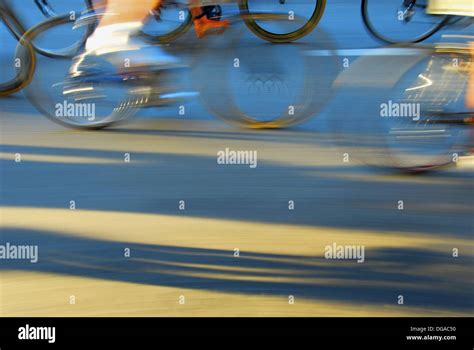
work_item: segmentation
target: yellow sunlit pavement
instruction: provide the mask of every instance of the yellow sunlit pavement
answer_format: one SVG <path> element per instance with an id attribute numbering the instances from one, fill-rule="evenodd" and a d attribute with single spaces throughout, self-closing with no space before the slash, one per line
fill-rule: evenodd
<path id="1" fill-rule="evenodd" d="M 363 274 L 355 273 L 353 277 L 343 277 L 329 270 L 317 270 L 323 266 L 353 270 L 362 268 L 389 274 L 399 270 L 403 264 L 394 262 L 370 261 L 370 253 L 365 263 L 345 262 L 336 263 L 323 259 L 314 259 L 324 255 L 324 247 L 332 242 L 348 245 L 357 240 L 369 253 L 386 248 L 415 249 L 449 255 L 452 246 L 464 247 L 462 254 L 473 255 L 472 241 L 411 233 L 403 233 L 348 230 L 188 217 L 150 214 L 80 210 L 2 207 L 1 212 L 2 229 L 36 231 L 54 234 L 71 239 L 69 244 L 74 245 L 74 238 L 91 239 L 102 242 L 118 243 L 116 252 L 118 259 L 126 247 L 131 247 L 130 270 L 117 271 L 108 252 L 100 251 L 107 248 L 107 243 L 101 248 L 87 247 L 77 248 L 73 256 L 63 255 L 63 261 L 41 256 L 41 248 L 49 249 L 47 241 L 39 244 L 39 259 L 41 263 L 56 266 L 58 273 L 13 270 L 2 271 L 2 316 L 119 315 L 145 316 L 149 315 L 198 316 L 254 316 L 353 316 L 459 315 L 465 313 L 446 310 L 405 305 L 398 306 L 393 303 L 357 303 L 342 300 L 337 303 L 333 300 L 317 297 L 317 289 L 323 286 L 335 286 L 346 289 L 349 297 L 352 287 L 392 288 L 394 297 L 403 288 L 427 288 L 426 293 L 430 292 L 429 287 L 406 282 L 365 279 Z M 277 285 L 284 283 L 296 286 L 286 295 L 261 294 L 257 291 L 247 293 L 214 291 L 212 280 L 219 284 L 252 281 Z M 453 269 L 448 262 L 431 269 L 424 267 L 400 272 L 422 277 L 442 278 L 444 287 L 448 290 L 451 283 L 469 272 L 459 267 Z M 94 277 L 95 270 L 127 274 L 146 274 L 149 278 L 142 284 Z M 197 249 L 196 253 L 184 251 L 177 254 L 209 256 L 201 262 L 168 261 L 161 255 L 166 249 Z M 212 282 L 207 286 L 179 288 L 161 285 L 163 279 L 179 280 L 186 277 L 205 278 Z M 234 266 L 216 266 L 211 258 L 216 255 L 241 260 Z M 243 264 L 248 259 L 287 264 L 286 268 Z M 91 277 L 75 276 L 69 269 L 77 264 L 91 273 Z M 315 296 L 298 295 L 299 285 L 308 285 L 315 289 Z M 152 259 L 141 259 L 142 250 L 153 251 Z M 288 304 L 288 295 L 294 295 L 295 304 Z M 233 257 L 235 247 L 240 250 L 240 257 Z M 185 304 L 178 303 L 181 296 L 185 296 Z M 70 304 L 70 296 L 74 296 L 75 304 Z M 306 270 L 298 271 L 298 266 L 304 266 Z M 62 248 L 75 250 L 73 245 Z"/>

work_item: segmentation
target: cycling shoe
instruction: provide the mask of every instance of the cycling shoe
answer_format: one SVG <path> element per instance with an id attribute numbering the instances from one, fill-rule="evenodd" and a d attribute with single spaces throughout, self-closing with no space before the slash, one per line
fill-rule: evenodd
<path id="1" fill-rule="evenodd" d="M 70 77 L 107 76 L 118 74 L 129 74 L 174 68 L 182 66 L 180 60 L 174 56 L 169 54 L 161 46 L 151 46 L 138 38 L 128 39 L 127 45 L 110 46 L 87 51 L 75 57 L 69 71 Z"/>

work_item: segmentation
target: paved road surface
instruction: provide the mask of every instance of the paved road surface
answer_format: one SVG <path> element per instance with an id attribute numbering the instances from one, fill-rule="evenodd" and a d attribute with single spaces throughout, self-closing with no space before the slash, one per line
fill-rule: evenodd
<path id="1" fill-rule="evenodd" d="M 198 99 L 186 104 L 186 115 L 179 115 L 177 107 L 141 111 L 136 119 L 114 128 L 97 132 L 74 131 L 58 126 L 40 115 L 22 94 L 0 99 L 1 121 L 1 244 L 31 244 L 39 246 L 39 262 L 1 260 L 0 315 L 5 316 L 288 316 L 471 315 L 473 308 L 472 269 L 473 265 L 472 170 L 468 167 L 457 167 L 422 176 L 406 176 L 367 166 L 363 161 L 373 148 L 361 144 L 337 142 L 337 129 L 347 121 L 362 136 L 365 128 L 351 117 L 351 105 L 365 103 L 351 95 L 335 93 L 316 118 L 299 127 L 283 130 L 246 130 L 215 119 Z M 258 74 L 279 71 L 284 77 L 293 74 L 295 85 L 302 76 L 301 54 L 304 50 L 374 48 L 378 46 L 363 29 L 356 2 L 330 1 L 318 35 L 328 40 L 269 48 L 249 34 L 231 37 L 245 42 L 236 57 L 284 57 L 270 60 L 273 68 L 255 65 Z M 258 167 L 217 165 L 217 152 L 225 149 L 258 151 Z M 325 259 L 325 248 L 334 244 L 364 246 L 364 262 Z M 230 87 L 242 92 L 239 104 L 255 112 L 267 96 L 252 85 L 242 88 L 237 79 L 224 78 L 235 84 Z M 195 45 L 191 32 L 178 47 L 185 60 L 192 61 L 209 55 L 209 40 Z M 58 79 L 65 63 L 41 59 L 38 79 Z M 325 91 L 324 80 L 333 81 L 341 69 L 342 57 L 337 57 L 335 66 L 312 67 L 323 71 L 305 72 L 321 78 L 320 90 Z M 215 66 L 203 64 L 213 84 L 218 80 L 229 55 L 217 54 Z M 350 161 L 343 162 L 344 153 L 350 153 Z M 459 251 L 459 257 L 453 257 L 453 249 Z M 21 162 L 14 161 L 17 154 L 21 155 Z M 8 58 L 2 47 L 2 60 Z M 182 47 L 192 42 L 192 49 Z M 128 153 L 131 162 L 123 161 Z"/>

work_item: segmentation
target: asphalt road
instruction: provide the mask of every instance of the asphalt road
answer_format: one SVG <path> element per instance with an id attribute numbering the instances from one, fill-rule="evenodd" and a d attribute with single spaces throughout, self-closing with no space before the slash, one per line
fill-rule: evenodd
<path id="1" fill-rule="evenodd" d="M 357 74 L 375 77 L 376 84 L 369 90 L 359 87 L 330 89 L 338 76 L 360 55 L 355 49 L 373 49 L 381 46 L 364 31 L 357 2 L 330 1 L 320 27 L 313 35 L 296 44 L 277 46 L 264 43 L 237 24 L 224 35 L 197 41 L 191 32 L 169 48 L 192 67 L 180 77 L 192 88 L 205 89 L 205 97 L 186 102 L 184 115 L 177 106 L 139 111 L 135 119 L 103 131 L 79 131 L 64 128 L 43 117 L 22 93 L 0 99 L 1 151 L 0 244 L 38 245 L 38 263 L 22 260 L 0 260 L 0 316 L 340 316 L 471 315 L 473 310 L 472 165 L 467 162 L 425 175 L 410 176 L 372 166 L 387 163 L 387 154 L 380 144 L 366 142 L 371 134 L 359 117 L 374 106 L 373 95 L 402 69 L 389 60 L 381 60 Z M 251 130 L 228 124 L 216 118 L 212 110 L 233 116 L 229 94 L 236 97 L 233 103 L 249 114 L 262 111 L 272 115 L 291 104 L 315 107 L 309 122 L 286 130 Z M 34 88 L 62 77 L 69 63 L 40 58 Z M 218 152 L 226 149 L 256 151 L 258 166 L 217 164 Z M 325 259 L 326 248 L 334 244 L 364 247 L 365 261 Z M 8 41 L 1 51 L 2 63 L 8 61 L 14 41 Z M 307 51 L 344 50 L 307 60 Z M 308 80 L 317 94 L 300 102 Z M 241 58 L 242 70 L 230 70 L 235 58 Z M 67 38 L 67 33 L 58 33 L 58 42 Z M 36 22 L 36 17 L 29 13 L 26 20 Z"/>

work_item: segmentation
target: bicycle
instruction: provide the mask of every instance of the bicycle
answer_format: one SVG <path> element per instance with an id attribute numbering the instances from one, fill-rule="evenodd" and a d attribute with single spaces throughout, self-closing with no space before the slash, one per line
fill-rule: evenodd
<path id="1" fill-rule="evenodd" d="M 377 39 L 385 43 L 392 44 L 400 44 L 417 43 L 427 39 L 444 27 L 452 24 L 459 23 L 466 19 L 462 16 L 442 15 L 432 15 L 427 13 L 428 0 L 361 0 L 361 10 L 363 22 L 370 34 Z M 466 18 L 467 24 L 472 23 L 472 19 Z"/>
<path id="2" fill-rule="evenodd" d="M 291 3 L 288 13 L 273 14 L 273 22 L 271 14 L 259 12 L 257 7 L 254 12 L 248 0 L 240 0 L 238 15 L 249 29 L 259 37 L 268 41 L 278 43 L 295 41 L 309 34 L 319 22 L 325 9 L 326 0 L 307 0 L 315 7 L 307 12 L 307 7 L 301 11 L 295 11 L 302 3 L 297 4 Z M 172 30 L 166 29 L 164 34 L 151 34 L 143 31 L 139 34 L 144 36 L 150 41 L 162 44 L 171 42 L 187 32 L 192 24 L 192 17 L 187 5 L 172 0 L 164 4 L 164 8 L 152 10 L 151 17 L 158 21 L 160 26 L 170 28 L 163 24 L 166 19 L 165 12 L 171 8 L 180 9 L 178 26 Z M 32 41 L 29 42 L 35 51 L 47 57 L 71 57 L 78 52 L 97 25 L 97 20 L 87 20 L 93 18 L 97 19 L 92 0 L 85 0 L 85 10 L 82 15 L 85 30 L 81 38 L 69 47 L 53 50 L 42 49 Z M 43 25 L 36 26 L 36 32 L 39 27 L 42 31 L 60 24 L 75 23 L 76 17 L 71 15 L 68 21 L 65 16 L 58 20 L 54 20 L 56 13 L 48 0 L 35 0 L 36 5 L 44 15 L 52 19 Z M 26 72 L 22 75 L 19 75 L 12 81 L 0 85 L 0 97 L 19 91 L 31 81 L 30 72 Z M 204 4 L 203 9 L 204 14 L 212 19 L 221 19 L 222 11 L 220 5 L 214 5 Z M 14 26 L 13 30 L 9 28 L 18 41 L 25 32 L 23 26 Z M 274 32 L 283 21 L 285 18 L 284 32 Z M 310 13 L 309 19 L 303 20 L 299 14 Z M 279 0 L 278 6 L 286 6 L 288 0 Z M 34 70 L 34 66 L 27 61 L 25 66 Z M 15 18 L 12 11 L 8 9 L 8 17 Z M 263 9 L 269 4 L 262 4 Z M 289 25 L 292 30 L 287 31 Z"/>
<path id="3" fill-rule="evenodd" d="M 40 47 L 37 43 L 32 43 L 34 50 L 38 53 L 46 57 L 57 58 L 71 57 L 75 55 L 83 45 L 88 36 L 91 34 L 94 29 L 93 25 L 87 27 L 82 36 L 72 44 L 66 47 L 63 47 L 59 49 L 55 49 Z M 25 34 L 26 30 L 25 25 L 21 23 L 11 7 L 6 0 L 0 0 L 0 4 L 2 11 L 9 20 L 4 22 L 13 36 L 18 40 Z M 55 9 L 51 4 L 50 0 L 35 0 L 35 3 L 41 13 L 47 18 L 51 18 L 58 15 Z M 83 0 L 85 7 L 83 11 L 88 12 L 93 10 L 92 0 Z M 69 16 L 74 20 L 79 14 L 75 11 L 70 11 Z"/>
<path id="4" fill-rule="evenodd" d="M 93 78 L 67 78 L 48 85 L 46 89 L 36 85 L 46 83 L 41 78 L 30 82 L 24 91 L 25 95 L 38 110 L 49 119 L 61 125 L 82 129 L 100 129 L 117 123 L 130 117 L 140 108 L 168 105 L 180 100 L 194 96 L 193 92 L 171 90 L 168 86 L 173 86 L 174 81 L 173 76 L 176 71 L 185 68 L 176 66 L 171 69 L 152 71 L 142 71 L 130 73 L 120 73 L 110 76 L 97 76 Z M 24 57 L 28 55 L 28 49 L 37 37 L 50 29 L 63 25 L 73 24 L 75 28 L 87 27 L 98 22 L 100 15 L 92 11 L 77 19 L 73 19 L 68 15 L 56 16 L 42 22 L 28 30 L 22 37 L 15 52 L 16 57 Z M 56 63 L 55 70 L 59 71 L 63 68 L 69 72 L 70 61 L 62 60 Z M 24 66 L 17 71 L 37 71 L 37 65 L 31 64 L 26 70 Z M 86 115 L 87 107 L 91 107 L 93 111 Z"/>
<path id="5" fill-rule="evenodd" d="M 239 6 L 238 14 L 250 30 L 259 37 L 267 41 L 275 43 L 285 43 L 295 41 L 302 38 L 312 32 L 322 18 L 327 0 L 237 0 Z M 192 27 L 193 19 L 190 9 L 189 0 L 164 0 L 158 7 L 152 10 L 145 26 L 140 35 L 152 43 L 165 44 L 172 42 L 185 34 Z M 221 5 L 235 3 L 235 0 L 205 0 L 199 5 L 202 9 L 202 15 L 214 20 L 220 20 L 224 17 Z M 86 7 L 90 14 L 95 12 L 93 0 L 86 0 Z M 274 11 L 276 21 L 270 22 L 269 7 Z M 92 32 L 96 24 L 91 22 L 88 25 L 88 34 Z M 257 16 L 262 13 L 266 14 L 263 21 Z M 236 13 L 230 13 L 227 17 L 236 17 Z M 158 24 L 158 29 L 151 28 L 154 24 Z M 44 13 L 50 13 L 47 8 Z M 38 2 L 47 0 L 34 0 Z M 281 20 L 286 17 L 286 21 Z"/>
<path id="6" fill-rule="evenodd" d="M 282 43 L 295 41 L 309 34 L 318 24 L 324 12 L 326 0 L 290 0 L 238 0 L 238 14 L 250 30 L 259 37 L 267 41 L 275 43 Z M 145 27 L 141 34 L 149 40 L 156 43 L 168 43 L 179 38 L 191 28 L 193 20 L 187 0 L 181 1 L 172 0 L 165 2 L 161 8 L 152 11 L 150 19 L 152 18 L 158 21 L 160 31 L 150 32 L 150 28 Z M 227 0 L 215 2 L 211 1 L 202 3 L 203 14 L 210 19 L 219 20 L 224 17 L 221 5 L 227 3 L 234 3 L 236 0 Z M 276 16 L 276 21 L 272 22 L 268 15 L 272 11 Z M 267 13 L 264 20 L 257 17 L 259 13 Z M 234 17 L 237 15 L 232 13 L 228 16 Z M 281 20 L 286 17 L 286 21 Z M 148 21 L 149 26 L 152 21 Z"/>
<path id="7" fill-rule="evenodd" d="M 236 32 L 234 36 L 219 40 L 208 41 L 204 49 L 193 63 L 191 78 L 202 103 L 211 114 L 234 126 L 256 129 L 267 129 L 288 128 L 302 123 L 317 115 L 323 109 L 334 93 L 331 85 L 340 70 L 333 39 L 320 28 L 312 33 L 311 39 L 306 42 L 282 47 L 277 45 L 267 45 L 246 41 L 240 33 Z M 234 62 L 235 58 L 240 58 L 238 68 L 228 62 Z M 290 63 L 286 57 L 292 57 Z"/>
<path id="8" fill-rule="evenodd" d="M 351 118 L 346 118 L 343 124 L 334 119 L 335 135 L 339 145 L 354 157 L 364 163 L 378 168 L 393 169 L 406 173 L 421 173 L 446 166 L 455 165 L 465 148 L 466 131 L 471 131 L 474 124 L 474 110 L 465 107 L 465 98 L 469 75 L 473 63 L 465 36 L 448 35 L 449 41 L 432 45 L 422 45 L 376 49 L 373 55 L 365 55 L 353 62 L 350 69 L 346 71 L 336 80 L 340 93 L 340 98 L 351 98 Z M 336 116 L 348 111 L 343 105 L 332 110 Z"/>
<path id="9" fill-rule="evenodd" d="M 22 89 L 31 81 L 35 66 L 35 55 L 33 47 L 31 44 L 25 44 L 24 52 L 21 58 L 15 58 L 16 64 L 21 66 L 22 69 L 18 70 L 14 77 L 8 81 L 0 83 L 0 96 L 8 95 L 16 92 Z M 21 40 L 19 33 L 23 33 L 26 31 L 11 9 L 5 1 L 0 1 L 0 21 L 4 23 L 11 34 L 22 44 L 24 44 Z"/>
<path id="10" fill-rule="evenodd" d="M 68 78 L 69 62 L 62 62 L 63 68 L 57 63 L 56 71 L 63 69 L 66 79 L 59 81 L 57 77 L 48 75 L 48 79 L 39 79 L 25 90 L 25 95 L 37 110 L 49 119 L 64 126 L 82 129 L 98 129 L 110 126 L 131 117 L 137 110 L 141 108 L 170 105 L 198 94 L 192 89 L 187 90 L 175 85 L 177 79 L 173 78 L 175 72 L 183 67 L 155 72 L 143 72 L 121 75 L 105 76 L 90 80 L 76 80 Z M 254 127 L 279 127 L 293 125 L 309 117 L 318 111 L 323 104 L 318 102 L 325 99 L 332 91 L 325 86 L 318 98 L 312 95 L 314 86 L 322 81 L 314 79 L 311 74 L 305 74 L 301 98 L 292 106 L 294 113 L 288 113 L 289 106 L 285 106 L 286 114 L 260 121 L 253 120 L 241 111 L 234 116 L 242 125 Z M 46 21 L 29 30 L 22 39 L 27 43 L 34 41 L 35 37 L 55 26 L 72 22 L 68 16 L 59 16 Z M 73 110 L 76 105 L 80 109 L 88 106 L 94 109 L 94 116 L 89 118 L 82 113 L 72 113 L 66 116 L 61 112 L 68 108 Z M 76 26 L 87 26 L 92 21 L 97 21 L 99 15 L 95 14 L 78 20 Z M 215 101 L 208 89 L 198 89 L 199 93 L 203 92 L 203 98 L 208 98 L 208 102 Z M 271 14 L 258 14 L 253 17 L 263 22 L 267 15 L 270 20 L 275 20 L 275 16 Z M 22 44 L 17 47 L 16 56 L 24 55 L 25 48 Z M 203 81 L 202 77 L 193 70 L 192 78 L 196 81 Z M 313 64 L 328 71 L 328 66 L 319 61 Z M 215 104 L 211 111 L 219 116 L 219 111 Z M 226 44 L 233 48 L 232 40 L 225 39 Z M 230 92 L 223 88 L 219 93 L 226 94 Z M 228 116 L 221 116 L 228 121 L 233 121 Z M 241 36 L 239 32 L 236 36 L 240 41 Z M 205 54 L 200 64 L 205 61 Z M 220 72 L 217 76 L 224 77 Z M 263 47 L 277 47 L 272 45 Z M 215 56 L 211 61 L 215 63 Z"/>
<path id="11" fill-rule="evenodd" d="M 6 27 L 16 41 L 21 45 L 25 45 L 26 49 L 23 52 L 21 57 L 17 56 L 14 57 L 14 63 L 18 69 L 15 76 L 8 81 L 0 83 L 0 96 L 4 96 L 12 94 L 21 90 L 31 82 L 35 66 L 35 52 L 47 57 L 54 58 L 59 58 L 72 57 L 82 46 L 85 40 L 93 30 L 92 26 L 86 28 L 81 37 L 72 44 L 61 48 L 55 49 L 40 47 L 38 43 L 34 42 L 25 43 L 21 38 L 27 31 L 23 23 L 19 20 L 11 6 L 4 0 L 0 0 L 0 21 L 4 23 Z M 57 15 L 54 9 L 48 0 L 35 0 L 35 3 L 38 8 L 46 17 L 53 18 Z M 86 0 L 87 9 L 91 9 L 92 4 L 90 0 Z M 68 14 L 69 17 L 75 17 Z"/>
<path id="12" fill-rule="evenodd" d="M 385 138 L 388 153 L 395 167 L 403 172 L 419 173 L 456 163 L 463 151 L 466 136 L 472 138 L 472 128 L 474 124 L 474 110 L 465 107 L 465 96 L 470 72 L 473 64 L 469 46 L 462 42 L 454 43 L 456 35 L 449 35 L 450 43 L 435 44 L 430 55 L 408 69 L 406 69 L 390 93 L 390 98 L 402 104 L 410 104 L 419 108 L 419 114 L 411 118 L 389 118 L 385 124 L 384 128 L 387 132 Z M 470 135 L 465 135 L 467 130 Z"/>
<path id="13" fill-rule="evenodd" d="M 47 18 L 49 18 L 54 17 L 60 14 L 57 10 L 55 6 L 51 4 L 50 0 L 34 0 L 35 5 L 36 5 L 42 14 Z M 92 0 L 84 0 L 85 4 L 88 9 L 92 9 Z"/>

